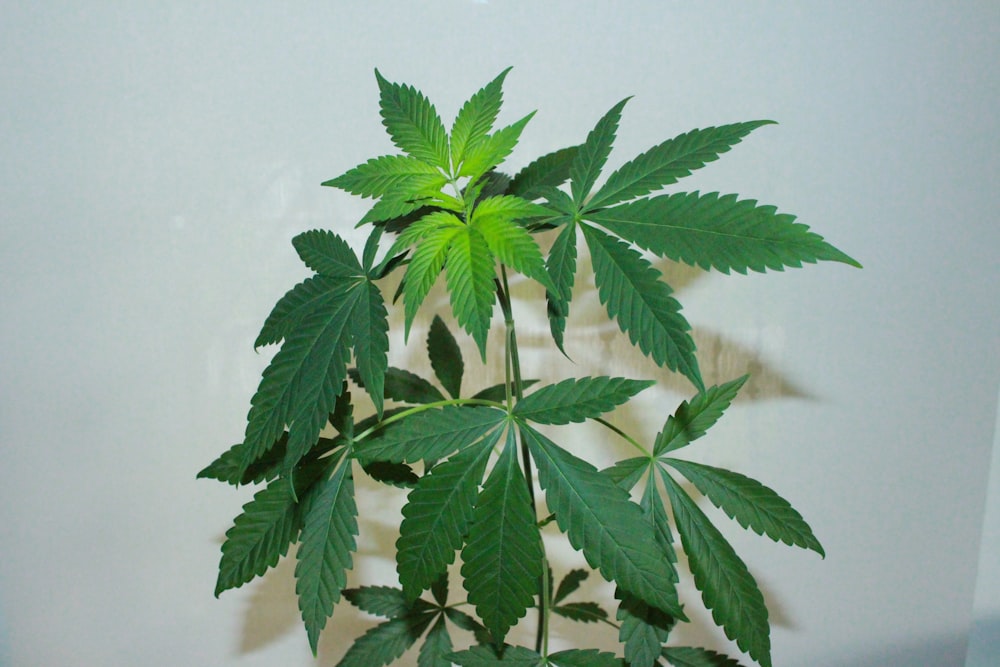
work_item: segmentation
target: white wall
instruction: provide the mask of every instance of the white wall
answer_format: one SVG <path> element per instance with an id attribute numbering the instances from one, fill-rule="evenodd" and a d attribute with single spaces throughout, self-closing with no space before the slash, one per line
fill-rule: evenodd
<path id="1" fill-rule="evenodd" d="M 0 30 L 0 388 L 0 623 L 0 660 L 13 665 L 332 665 L 366 621 L 340 608 L 314 663 L 296 615 L 290 566 L 247 588 L 212 598 L 220 539 L 249 493 L 194 479 L 195 472 L 242 435 L 243 417 L 267 355 L 254 355 L 250 344 L 274 300 L 304 275 L 287 241 L 300 230 L 326 226 L 350 235 L 361 204 L 317 184 L 390 147 L 377 120 L 373 68 L 423 89 L 449 119 L 465 97 L 509 64 L 506 121 L 538 108 L 512 166 L 542 152 L 578 142 L 607 107 L 631 93 L 613 163 L 692 127 L 765 117 L 778 120 L 683 186 L 736 192 L 782 206 L 866 264 L 864 272 L 829 264 L 770 276 L 730 277 L 674 271 L 711 382 L 733 378 L 751 366 L 759 371 L 755 384 L 697 455 L 731 464 L 775 487 L 804 513 L 827 549 L 827 560 L 754 537 L 735 538 L 772 605 L 775 664 L 825 667 L 961 664 L 970 627 L 1000 375 L 998 176 L 1000 172 L 1000 6 L 995 3 L 638 3 L 398 1 L 347 3 L 116 3 L 8 3 Z M 363 552 L 390 540 L 396 516 L 390 508 L 363 524 Z M 672 384 L 647 405 L 659 420 L 688 390 Z M 392 565 L 363 553 L 361 576 L 386 576 Z M 642 373 L 620 356 L 619 373 Z"/>

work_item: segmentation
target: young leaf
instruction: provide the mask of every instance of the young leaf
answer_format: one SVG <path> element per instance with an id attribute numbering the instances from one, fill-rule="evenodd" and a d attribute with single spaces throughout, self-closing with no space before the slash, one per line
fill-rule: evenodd
<path id="1" fill-rule="evenodd" d="M 571 649 L 551 654 L 548 658 L 548 664 L 554 667 L 628 667 L 625 661 L 608 652 L 602 652 L 595 649 Z"/>
<path id="2" fill-rule="evenodd" d="M 453 312 L 459 324 L 473 337 L 484 361 L 486 353 L 485 347 L 495 300 L 495 273 L 494 258 L 483 235 L 474 228 L 466 227 L 463 231 L 454 235 L 447 253 L 446 279 Z"/>
<path id="3" fill-rule="evenodd" d="M 712 612 L 713 620 L 723 628 L 727 637 L 736 641 L 738 647 L 749 654 L 763 667 L 771 667 L 768 613 L 763 597 L 754 579 L 728 542 L 681 487 L 663 469 L 658 469 L 664 482 L 684 549 L 697 587 L 701 591 L 704 603 Z"/>
<path id="4" fill-rule="evenodd" d="M 558 605 L 551 608 L 551 612 L 570 620 L 585 623 L 607 620 L 608 616 L 607 612 L 597 604 L 593 602 L 577 602 Z"/>
<path id="5" fill-rule="evenodd" d="M 427 215 L 401 235 L 395 246 L 404 246 L 412 242 L 419 243 L 407 268 L 404 284 L 405 328 L 407 334 L 421 304 L 442 271 L 452 243 L 459 236 L 467 232 L 467 228 L 462 221 L 449 212 L 438 212 Z"/>
<path id="6" fill-rule="evenodd" d="M 589 576 L 589 571 L 582 569 L 573 569 L 562 579 L 552 598 L 552 603 L 556 605 L 578 589 L 582 582 L 586 580 Z"/>
<path id="7" fill-rule="evenodd" d="M 515 123 L 496 132 L 467 147 L 465 157 L 458 171 L 458 176 L 466 177 L 475 182 L 484 174 L 498 165 L 510 154 L 517 143 L 524 128 L 534 115 L 533 111 Z"/>
<path id="8" fill-rule="evenodd" d="M 376 76 L 380 91 L 380 107 L 383 123 L 396 146 L 411 156 L 447 171 L 451 168 L 447 133 L 434 107 L 424 95 L 411 86 L 397 84 L 386 81 L 376 69 Z"/>
<path id="9" fill-rule="evenodd" d="M 593 210 L 644 195 L 670 184 L 715 160 L 755 129 L 774 122 L 767 120 L 760 120 L 702 129 L 696 129 L 664 142 L 628 162 L 610 176 L 605 184 L 588 202 L 587 209 Z"/>
<path id="10" fill-rule="evenodd" d="M 602 376 L 566 380 L 540 388 L 519 401 L 512 414 L 522 419 L 541 424 L 555 424 L 562 425 L 598 417 L 625 403 L 642 390 L 652 386 L 655 382 Z"/>
<path id="11" fill-rule="evenodd" d="M 457 450 L 471 446 L 505 420 L 504 411 L 486 407 L 469 407 L 447 406 L 440 409 L 428 410 L 411 415 L 382 429 L 371 436 L 357 442 L 354 451 L 356 456 L 363 461 L 413 462 L 430 459 L 436 460 L 448 456 Z"/>
<path id="12" fill-rule="evenodd" d="M 581 225 L 591 253 L 598 293 L 610 316 L 617 319 L 620 329 L 628 334 L 632 343 L 638 345 L 641 351 L 660 365 L 682 373 L 700 390 L 704 388 L 695 354 L 695 345 L 689 334 L 690 326 L 680 312 L 680 304 L 670 296 L 672 289 L 658 278 L 662 275 L 636 252 L 625 244 L 588 225 Z"/>
<path id="13" fill-rule="evenodd" d="M 344 589 L 342 593 L 344 598 L 354 606 L 368 613 L 387 618 L 398 618 L 407 614 L 410 610 L 411 606 L 400 589 L 386 586 L 364 586 L 356 589 Z"/>
<path id="14" fill-rule="evenodd" d="M 518 646 L 505 646 L 501 658 L 491 646 L 474 646 L 467 650 L 453 653 L 447 656 L 450 660 L 461 667 L 543 667 L 546 663 L 544 658 L 537 653 L 526 648 Z"/>
<path id="15" fill-rule="evenodd" d="M 794 222 L 795 217 L 788 214 L 778 214 L 774 206 L 758 206 L 755 200 L 738 200 L 737 195 L 701 194 L 694 192 L 648 198 L 591 213 L 586 217 L 625 239 L 660 256 L 707 270 L 713 268 L 724 273 L 737 272 L 776 270 L 824 260 L 843 262 L 860 268 L 860 264 L 829 244 L 803 224 Z"/>
<path id="16" fill-rule="evenodd" d="M 538 529 L 524 475 L 517 461 L 517 450 L 512 431 L 508 431 L 508 440 L 479 496 L 473 516 L 473 521 L 462 556 L 463 566 L 461 570 L 470 603 L 475 605 L 478 616 L 498 642 L 502 642 L 508 631 L 526 612 L 533 602 L 538 579 L 542 572 L 543 553 Z"/>
<path id="17" fill-rule="evenodd" d="M 336 667 L 381 667 L 389 664 L 398 658 L 418 640 L 420 636 L 434 618 L 433 614 L 420 614 L 391 619 L 373 627 L 357 638 Z"/>
<path id="18" fill-rule="evenodd" d="M 340 237 L 334 233 L 326 230 L 311 230 L 300 234 L 292 239 L 292 243 L 303 262 L 316 273 L 334 278 L 349 278 L 363 275 L 363 270 L 350 246 Z"/>
<path id="19" fill-rule="evenodd" d="M 714 504 L 745 528 L 749 528 L 758 534 L 765 534 L 773 540 L 813 550 L 825 557 L 825 552 L 809 526 L 798 512 L 785 500 L 775 492 L 757 481 L 735 472 L 696 463 L 664 457 L 663 462 L 677 470 L 689 480 Z"/>
<path id="20" fill-rule="evenodd" d="M 400 526 L 400 536 L 397 542 L 397 569 L 403 590 L 410 599 L 415 598 L 435 581 L 453 561 L 472 519 L 477 494 L 495 438 L 491 438 L 476 446 L 467 448 L 434 467 L 409 494 L 402 511 L 404 518 Z"/>
<path id="21" fill-rule="evenodd" d="M 619 589 L 614 596 L 621 601 L 616 616 L 617 620 L 621 622 L 619 629 L 619 641 L 624 645 L 624 656 L 630 667 L 653 667 L 660 656 L 662 644 L 666 642 L 675 622 L 673 618 L 656 609 L 649 606 L 634 596 Z"/>
<path id="22" fill-rule="evenodd" d="M 687 647 L 665 647 L 662 651 L 662 655 L 672 667 L 741 667 L 737 661 L 726 656 L 703 648 Z"/>
<path id="23" fill-rule="evenodd" d="M 450 145 L 452 164 L 458 166 L 464 161 L 467 148 L 478 143 L 487 137 L 496 119 L 502 104 L 502 84 L 511 68 L 508 67 L 492 81 L 477 92 L 465 103 L 455 118 L 450 138 Z"/>
<path id="24" fill-rule="evenodd" d="M 565 353 L 564 346 L 564 334 L 569 311 L 576 271 L 577 253 L 576 241 L 577 225 L 571 221 L 564 224 L 550 250 L 546 263 L 546 268 L 556 289 L 546 291 L 551 334 L 558 348 Z"/>
<path id="25" fill-rule="evenodd" d="M 567 535 L 574 548 L 582 551 L 591 567 L 597 568 L 610 581 L 614 581 L 648 603 L 681 619 L 685 618 L 673 586 L 668 584 L 677 580 L 674 568 L 654 542 L 645 538 L 648 528 L 639 507 L 631 502 L 627 493 L 588 463 L 572 455 L 527 425 L 522 427 L 522 435 L 537 466 L 541 486 L 545 490 L 547 504 L 555 514 L 558 525 Z"/>
<path id="26" fill-rule="evenodd" d="M 737 379 L 720 385 L 711 387 L 695 396 L 690 402 L 683 401 L 673 415 L 669 416 L 662 430 L 657 436 L 654 446 L 654 455 L 659 456 L 686 446 L 703 435 L 721 416 L 735 398 L 738 392 L 750 376 L 745 375 Z"/>
<path id="27" fill-rule="evenodd" d="M 419 667 L 452 667 L 452 662 L 446 658 L 453 650 L 453 645 L 444 620 L 444 616 L 439 616 L 437 621 L 428 633 L 419 651 L 417 665 Z"/>
<path id="28" fill-rule="evenodd" d="M 373 158 L 335 178 L 325 181 L 321 185 L 339 188 L 352 194 L 364 197 L 379 197 L 390 196 L 407 199 L 413 198 L 419 193 L 426 193 L 438 191 L 447 183 L 447 179 L 437 167 L 418 158 L 402 155 L 387 155 Z"/>
<path id="29" fill-rule="evenodd" d="M 545 155 L 533 161 L 519 172 L 512 180 L 507 190 L 507 194 L 514 195 L 529 200 L 533 200 L 543 196 L 543 191 L 557 187 L 565 182 L 569 178 L 570 168 L 575 160 L 579 149 L 578 145 L 562 149 Z"/>
<path id="30" fill-rule="evenodd" d="M 357 515 L 350 458 L 341 461 L 330 478 L 316 485 L 305 499 L 304 522 L 295 570 L 296 586 L 300 609 L 314 656 L 317 651 L 319 635 L 332 613 L 346 582 L 346 571 L 352 568 L 352 554 L 356 548 L 355 538 L 358 534 Z"/>
<path id="31" fill-rule="evenodd" d="M 461 384 L 464 372 L 464 364 L 459 346 L 444 322 L 439 316 L 435 316 L 430 326 L 427 341 L 427 348 L 429 360 L 435 375 L 452 398 L 460 397 Z"/>
<path id="32" fill-rule="evenodd" d="M 507 196 L 497 196 L 483 200 L 474 210 L 470 225 L 482 234 L 492 254 L 498 258 L 502 263 L 535 280 L 550 290 L 557 289 L 546 271 L 540 248 L 528 231 L 515 221 L 527 217 L 548 214 L 547 209 L 517 197 Z"/>
<path id="33" fill-rule="evenodd" d="M 622 110 L 629 98 L 625 98 L 609 110 L 601 119 L 590 133 L 585 142 L 580 148 L 570 168 L 570 183 L 574 203 L 579 207 L 590 193 L 606 161 L 614 142 Z"/>

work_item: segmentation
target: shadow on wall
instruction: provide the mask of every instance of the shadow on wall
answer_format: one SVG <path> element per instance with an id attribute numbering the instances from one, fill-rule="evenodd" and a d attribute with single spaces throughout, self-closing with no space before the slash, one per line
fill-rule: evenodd
<path id="1" fill-rule="evenodd" d="M 973 624 L 969 637 L 968 648 L 968 655 L 964 667 L 992 667 L 1000 662 L 1000 614 L 978 619 Z"/>

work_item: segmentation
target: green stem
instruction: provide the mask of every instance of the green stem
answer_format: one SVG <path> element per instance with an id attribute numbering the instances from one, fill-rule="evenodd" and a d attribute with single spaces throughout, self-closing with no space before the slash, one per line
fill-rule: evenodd
<path id="1" fill-rule="evenodd" d="M 593 419 L 594 420 L 617 434 L 643 453 L 646 458 L 651 458 L 652 454 L 636 440 L 619 428 L 602 418 L 598 417 Z"/>
<path id="2" fill-rule="evenodd" d="M 354 437 L 354 443 L 366 438 L 375 432 L 395 422 L 406 418 L 412 415 L 431 409 L 455 405 L 477 405 L 505 409 L 504 405 L 495 401 L 485 399 L 465 398 L 457 398 L 438 401 L 418 405 L 395 414 L 373 425 L 360 434 Z"/>

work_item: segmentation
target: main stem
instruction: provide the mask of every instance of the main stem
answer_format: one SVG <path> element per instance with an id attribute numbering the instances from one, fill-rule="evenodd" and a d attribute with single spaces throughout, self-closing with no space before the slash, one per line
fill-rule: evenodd
<path id="1" fill-rule="evenodd" d="M 512 393 L 514 399 L 519 400 L 523 397 L 523 382 L 521 373 L 515 326 L 510 299 L 510 295 L 505 268 L 501 267 L 501 283 L 497 288 L 498 298 L 504 315 L 505 329 L 505 376 L 507 397 L 509 405 Z M 542 548 L 542 562 L 539 592 L 539 616 L 536 633 L 535 651 L 545 656 L 548 650 L 548 628 L 550 599 L 548 565 L 543 543 Z M 533 470 L 529 449 L 521 437 L 520 444 L 523 470 L 529 494 L 533 515 L 538 516 L 533 477 Z"/>

